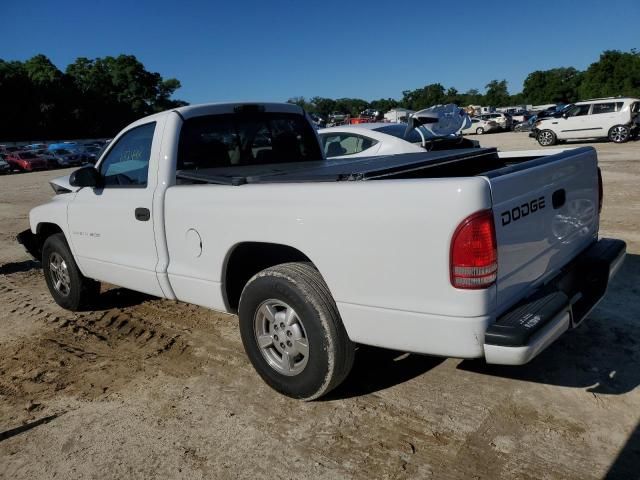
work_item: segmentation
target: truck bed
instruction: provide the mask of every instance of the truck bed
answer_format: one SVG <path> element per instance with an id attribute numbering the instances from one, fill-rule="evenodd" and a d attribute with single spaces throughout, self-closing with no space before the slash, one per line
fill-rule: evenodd
<path id="1" fill-rule="evenodd" d="M 358 158 L 350 160 L 334 160 L 253 165 L 193 170 L 179 170 L 176 175 L 180 184 L 201 183 L 228 185 L 237 185 L 263 183 L 336 182 L 341 181 L 360 181 L 380 179 L 460 177 L 467 176 L 484 175 L 497 176 L 514 171 L 519 168 L 527 168 L 534 165 L 523 163 L 538 159 L 539 162 L 553 161 L 579 152 L 589 147 L 585 147 L 546 156 L 543 150 L 540 155 L 502 158 L 495 148 L 474 148 L 396 155 Z"/>

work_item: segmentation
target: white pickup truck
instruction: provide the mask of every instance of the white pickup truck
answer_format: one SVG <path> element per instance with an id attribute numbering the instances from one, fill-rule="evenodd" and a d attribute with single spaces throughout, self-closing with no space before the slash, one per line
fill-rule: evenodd
<path id="1" fill-rule="evenodd" d="M 626 247 L 623 241 L 598 238 L 602 186 L 595 152 L 591 147 L 560 151 L 498 153 L 495 149 L 457 148 L 372 158 L 326 160 L 307 114 L 294 104 L 234 104 L 189 106 L 153 115 L 129 125 L 113 140 L 95 166 L 73 172 L 66 187 L 58 181 L 53 187 L 59 195 L 30 211 L 30 228 L 17 238 L 42 264 L 46 281 L 56 303 L 71 310 L 89 307 L 102 282 L 239 315 L 239 327 L 246 352 L 262 379 L 281 393 L 301 399 L 316 399 L 338 385 L 351 369 L 356 344 L 374 345 L 402 351 L 463 358 L 484 357 L 488 363 L 525 364 L 567 330 L 579 324 L 603 296 L 609 281 L 623 262 Z"/>

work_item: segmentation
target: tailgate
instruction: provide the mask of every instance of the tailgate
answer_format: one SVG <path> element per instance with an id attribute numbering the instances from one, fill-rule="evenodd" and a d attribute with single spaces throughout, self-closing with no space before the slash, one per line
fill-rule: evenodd
<path id="1" fill-rule="evenodd" d="M 590 147 L 583 147 L 543 157 L 493 172 L 487 176 L 491 184 L 494 218 L 498 251 L 497 305 L 499 314 L 526 295 L 540 284 L 552 278 L 564 266 L 597 238 L 599 218 L 598 209 L 599 195 L 596 151 Z"/>

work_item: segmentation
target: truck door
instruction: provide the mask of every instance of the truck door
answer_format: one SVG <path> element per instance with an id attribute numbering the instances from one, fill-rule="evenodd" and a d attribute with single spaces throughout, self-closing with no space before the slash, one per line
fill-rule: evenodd
<path id="1" fill-rule="evenodd" d="M 98 188 L 82 188 L 69 205 L 68 216 L 70 239 L 76 260 L 82 272 L 88 277 L 158 296 L 163 296 L 155 271 L 158 258 L 153 227 L 153 199 L 157 169 L 149 168 L 150 160 L 157 157 L 160 146 L 160 136 L 153 133 L 161 130 L 154 121 L 129 129 L 117 138 L 97 167 L 102 177 L 102 185 Z M 157 165 L 156 161 L 151 161 L 151 165 Z"/>

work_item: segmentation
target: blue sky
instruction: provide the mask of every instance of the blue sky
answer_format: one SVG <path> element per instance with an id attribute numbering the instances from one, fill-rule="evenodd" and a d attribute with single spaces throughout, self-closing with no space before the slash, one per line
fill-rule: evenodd
<path id="1" fill-rule="evenodd" d="M 524 78 L 531 71 L 562 66 L 588 67 L 604 49 L 640 49 L 640 0 L 605 0 L 415 1 L 271 1 L 250 2 L 117 0 L 98 2 L 87 0 L 28 1 L 0 0 L 0 12 L 3 28 L 0 38 L 0 59 L 23 60 L 43 52 L 61 69 L 80 56 L 92 58 L 123 53 L 136 55 L 148 69 L 180 80 L 183 86 L 175 96 L 193 103 L 234 100 L 264 100 L 283 101 L 293 96 L 357 97 L 369 100 L 384 97 L 400 98 L 402 91 L 437 82 L 465 91 L 470 88 L 482 89 L 492 79 L 507 79 L 511 93 L 520 92 Z"/>

